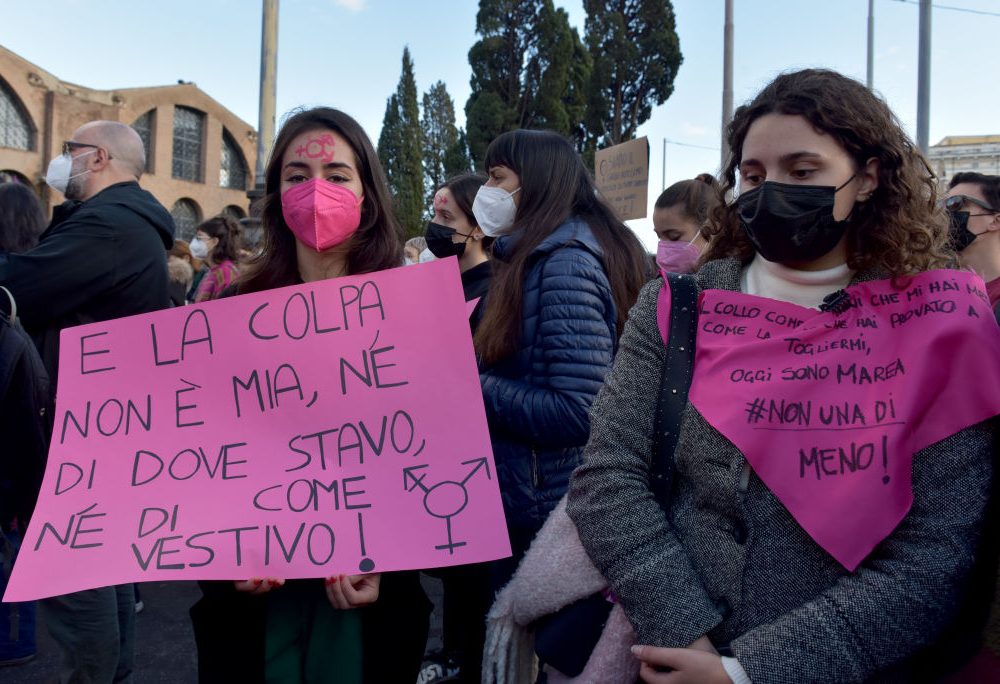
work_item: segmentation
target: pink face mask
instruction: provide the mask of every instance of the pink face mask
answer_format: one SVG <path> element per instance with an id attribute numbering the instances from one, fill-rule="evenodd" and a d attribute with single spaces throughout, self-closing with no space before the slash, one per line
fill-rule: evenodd
<path id="1" fill-rule="evenodd" d="M 693 241 L 687 242 L 660 240 L 658 246 L 656 262 L 661 271 L 684 274 L 693 272 L 695 266 L 700 256 L 700 250 L 693 245 Z"/>
<path id="2" fill-rule="evenodd" d="M 295 185 L 282 194 L 282 213 L 287 224 L 297 238 L 304 244 L 320 252 L 336 246 L 350 238 L 360 225 L 360 201 L 350 189 L 319 178 L 315 178 Z"/>

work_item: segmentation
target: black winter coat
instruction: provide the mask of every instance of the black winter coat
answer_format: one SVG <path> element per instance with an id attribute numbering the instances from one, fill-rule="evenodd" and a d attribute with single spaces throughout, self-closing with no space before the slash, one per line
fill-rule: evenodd
<path id="1" fill-rule="evenodd" d="M 21 532 L 25 530 L 33 509 L 42 482 L 50 434 L 51 396 L 49 380 L 31 339 L 17 323 L 9 320 L 10 308 L 4 295 L 0 293 L 0 437 L 4 445 L 0 448 L 0 524 L 6 532 L 15 520 Z"/>
<path id="2" fill-rule="evenodd" d="M 523 294 L 521 337 L 518 352 L 496 365 L 481 369 L 481 382 L 493 449 L 508 526 L 515 528 L 538 529 L 567 490 L 570 475 L 579 462 L 590 432 L 589 409 L 612 363 L 617 343 L 617 311 L 603 263 L 603 252 L 587 223 L 573 218 L 564 223 L 532 252 L 526 271 Z M 494 258 L 506 260 L 518 234 L 498 238 L 493 247 Z"/>
<path id="3" fill-rule="evenodd" d="M 158 310 L 168 307 L 166 253 L 173 243 L 174 225 L 171 215 L 150 193 L 140 188 L 136 181 L 111 185 L 84 202 L 68 202 L 56 208 L 52 222 L 42 236 L 38 245 L 26 253 L 0 258 L 0 283 L 13 292 L 24 328 L 33 336 L 53 384 L 57 381 L 59 333 L 63 328 Z"/>
<path id="4" fill-rule="evenodd" d="M 470 326 L 474 335 L 482 316 L 485 300 L 492 278 L 492 265 L 490 261 L 486 261 L 471 268 L 461 274 L 464 297 L 467 303 L 478 298 L 479 300 L 469 317 Z"/>

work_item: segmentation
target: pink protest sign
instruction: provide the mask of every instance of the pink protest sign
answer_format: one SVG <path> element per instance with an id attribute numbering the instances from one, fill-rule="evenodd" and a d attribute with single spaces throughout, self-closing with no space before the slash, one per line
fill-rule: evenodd
<path id="1" fill-rule="evenodd" d="M 874 547 L 894 530 L 912 505 L 911 468 L 914 453 L 971 425 L 1000 414 L 1000 334 L 979 277 L 962 271 L 931 271 L 911 278 L 905 288 L 895 289 L 889 280 L 863 283 L 846 289 L 849 307 L 839 313 L 819 311 L 769 299 L 720 290 L 706 290 L 700 296 L 696 359 L 690 399 L 700 413 L 744 454 L 756 473 L 811 537 L 849 570 L 854 570 Z"/>
<path id="2" fill-rule="evenodd" d="M 180 579 L 243 579 L 253 576 L 301 578 L 443 566 L 496 559 L 510 554 L 462 291 L 453 258 L 362 276 L 341 278 L 64 330 L 61 340 L 59 392 L 53 441 L 39 501 L 4 599 L 26 600 L 123 582 Z"/>

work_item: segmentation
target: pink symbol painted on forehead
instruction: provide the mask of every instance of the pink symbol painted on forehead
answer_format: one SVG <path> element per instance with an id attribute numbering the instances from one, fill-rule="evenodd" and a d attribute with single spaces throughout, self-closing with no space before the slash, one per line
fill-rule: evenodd
<path id="1" fill-rule="evenodd" d="M 434 208 L 441 208 L 445 207 L 448 203 L 448 197 L 441 195 L 436 195 L 434 199 Z"/>
<path id="2" fill-rule="evenodd" d="M 310 138 L 305 145 L 300 145 L 295 151 L 296 156 L 322 160 L 323 163 L 329 163 L 333 161 L 335 142 L 330 132 L 314 138 Z"/>

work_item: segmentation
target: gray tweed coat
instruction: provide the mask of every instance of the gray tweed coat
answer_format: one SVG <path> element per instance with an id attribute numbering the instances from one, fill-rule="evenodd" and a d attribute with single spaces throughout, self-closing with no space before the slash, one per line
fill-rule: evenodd
<path id="1" fill-rule="evenodd" d="M 615 363 L 592 407 L 591 433 L 584 460 L 571 480 L 568 511 L 591 558 L 614 588 L 642 643 L 683 648 L 707 633 L 715 644 L 728 644 L 754 683 L 895 681 L 909 678 L 908 658 L 938 635 L 952 615 L 965 574 L 971 566 L 991 482 L 991 425 L 976 425 L 918 452 L 913 464 L 914 503 L 909 515 L 852 574 L 847 572 L 803 531 L 774 495 L 755 476 L 741 453 L 688 403 L 676 453 L 669 524 L 648 486 L 654 410 L 665 349 L 656 324 L 656 301 L 662 282 L 658 279 L 644 288 L 625 328 Z M 708 263 L 697 275 L 699 287 L 739 290 L 740 264 L 731 259 Z"/>

